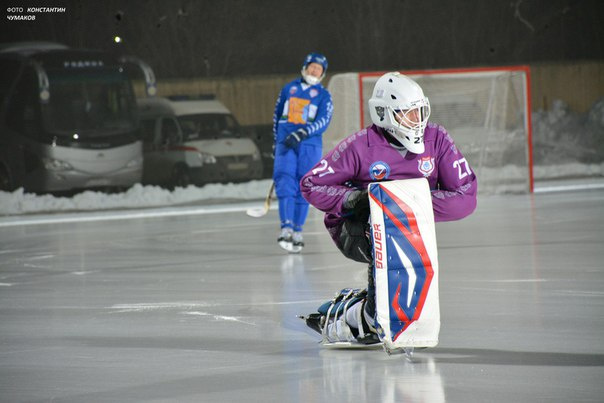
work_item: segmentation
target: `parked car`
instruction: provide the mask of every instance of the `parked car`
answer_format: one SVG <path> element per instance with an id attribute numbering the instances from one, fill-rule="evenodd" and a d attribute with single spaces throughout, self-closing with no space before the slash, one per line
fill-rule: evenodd
<path id="1" fill-rule="evenodd" d="M 263 172 L 261 156 L 257 146 L 250 138 L 241 138 L 241 129 L 236 119 L 222 103 L 212 97 L 204 96 L 193 97 L 187 96 L 164 98 L 147 98 L 138 100 L 139 111 L 143 135 L 143 183 L 170 187 L 216 183 L 239 182 L 262 178 Z"/>

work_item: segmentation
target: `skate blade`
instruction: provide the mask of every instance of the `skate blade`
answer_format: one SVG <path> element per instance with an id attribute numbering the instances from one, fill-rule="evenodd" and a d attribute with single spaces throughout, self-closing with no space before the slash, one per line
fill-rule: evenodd
<path id="1" fill-rule="evenodd" d="M 289 251 L 289 252 L 293 254 L 297 254 L 301 252 L 302 248 L 302 246 L 296 246 L 292 245 Z"/>
<path id="2" fill-rule="evenodd" d="M 399 348 L 391 349 L 385 348 L 385 352 L 386 351 L 388 355 L 403 355 L 410 359 L 413 358 L 415 351 L 420 351 L 426 349 L 430 347 L 401 347 Z"/>
<path id="3" fill-rule="evenodd" d="M 383 343 L 365 344 L 360 343 L 356 342 L 321 342 L 322 346 L 329 349 L 357 349 L 372 350 L 383 349 Z"/>
<path id="4" fill-rule="evenodd" d="M 292 252 L 293 244 L 290 242 L 283 241 L 279 241 L 278 244 L 281 248 L 291 253 Z"/>

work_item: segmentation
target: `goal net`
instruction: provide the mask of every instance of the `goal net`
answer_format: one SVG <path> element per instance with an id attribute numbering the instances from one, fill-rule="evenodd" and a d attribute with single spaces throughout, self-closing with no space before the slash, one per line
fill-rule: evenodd
<path id="1" fill-rule="evenodd" d="M 432 104 L 430 121 L 444 126 L 451 135 L 458 147 L 470 163 L 478 178 L 480 194 L 533 192 L 530 108 L 530 76 L 528 66 L 510 66 L 512 67 L 411 71 L 400 71 L 417 81 Z M 340 140 L 372 123 L 366 101 L 371 97 L 374 85 L 383 72 L 337 74 L 331 77 L 328 87 L 334 102 L 334 117 L 324 137 L 324 147 L 331 150 Z"/>

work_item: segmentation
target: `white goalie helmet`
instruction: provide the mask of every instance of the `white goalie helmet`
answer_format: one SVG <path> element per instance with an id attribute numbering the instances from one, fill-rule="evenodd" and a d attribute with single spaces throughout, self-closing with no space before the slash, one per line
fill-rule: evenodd
<path id="1" fill-rule="evenodd" d="M 375 85 L 372 96 L 368 102 L 371 118 L 374 124 L 384 129 L 403 145 L 410 152 L 420 154 L 424 152 L 424 133 L 430 113 L 429 99 L 424 94 L 422 88 L 414 81 L 408 77 L 397 72 L 388 72 L 378 79 Z"/>

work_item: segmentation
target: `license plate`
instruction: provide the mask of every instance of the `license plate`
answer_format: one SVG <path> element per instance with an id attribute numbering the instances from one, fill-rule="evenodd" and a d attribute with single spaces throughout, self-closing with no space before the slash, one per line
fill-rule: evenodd
<path id="1" fill-rule="evenodd" d="M 106 186 L 111 184 L 110 180 L 105 178 L 95 178 L 97 179 L 92 179 L 86 182 L 86 186 L 92 187 L 99 186 Z"/>
<path id="2" fill-rule="evenodd" d="M 226 165 L 229 170 L 241 170 L 249 168 L 247 163 L 230 163 Z"/>

